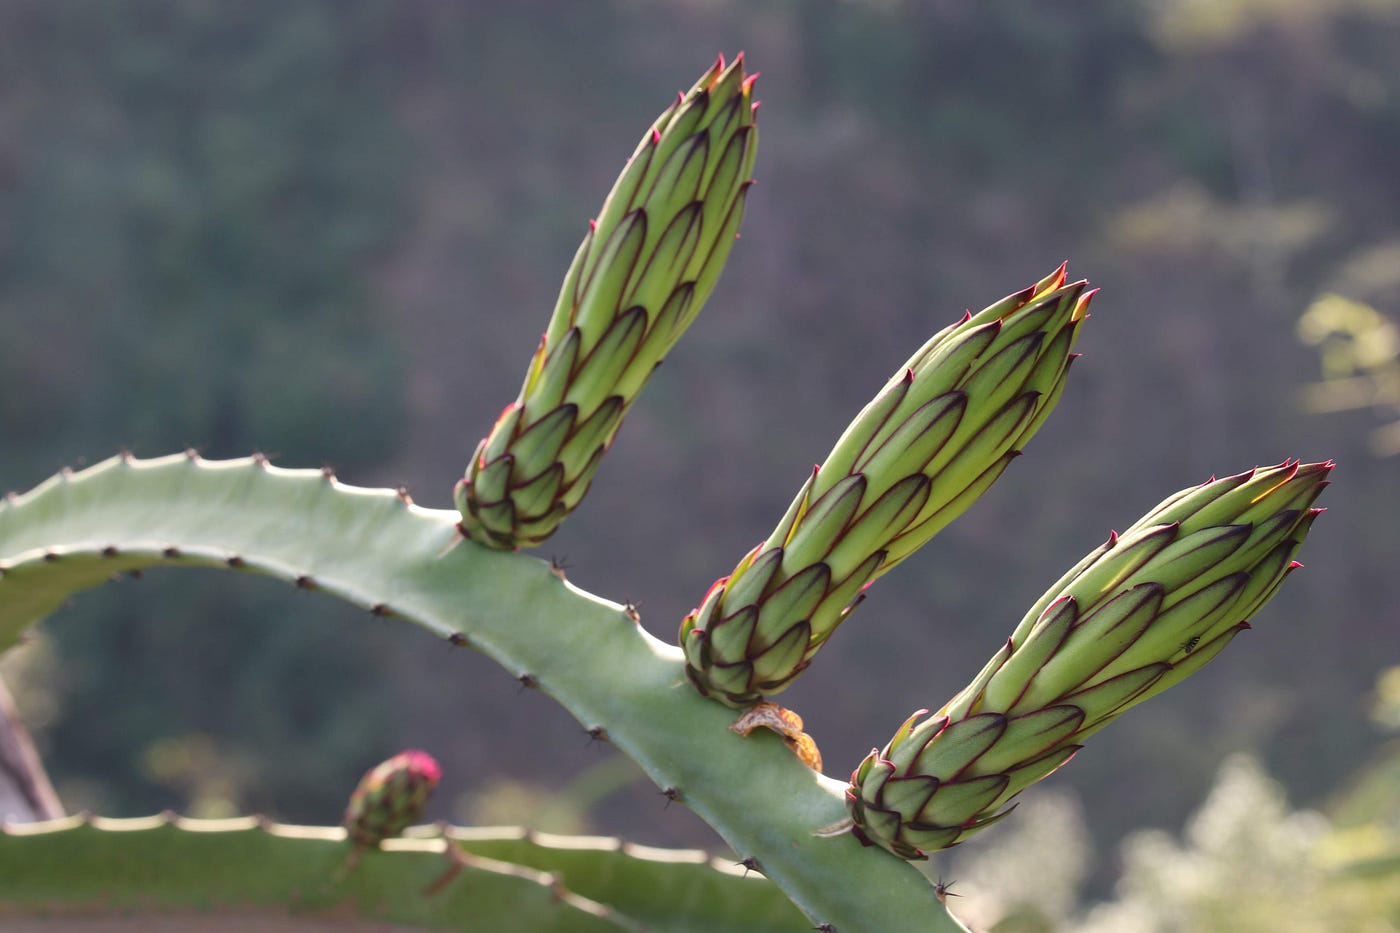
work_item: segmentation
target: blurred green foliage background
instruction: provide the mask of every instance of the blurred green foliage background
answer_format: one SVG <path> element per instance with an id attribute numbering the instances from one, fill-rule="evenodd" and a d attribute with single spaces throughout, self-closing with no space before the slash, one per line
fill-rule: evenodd
<path id="1" fill-rule="evenodd" d="M 1400 661 L 1400 484 L 1395 330 L 1400 304 L 1400 9 L 1396 0 L 1168 0 L 1145 2 L 687 0 L 493 3 L 446 0 L 133 0 L 120 4 L 3 0 L 0 28 L 0 485 L 16 490 L 125 446 L 147 456 L 194 446 L 211 458 L 266 451 L 284 466 L 331 466 L 350 484 L 409 486 L 420 503 L 443 507 L 473 445 L 515 393 L 579 237 L 645 125 L 721 51 L 745 49 L 763 101 L 758 176 L 740 244 L 713 300 L 637 404 L 588 499 L 545 550 L 585 589 L 640 604 L 644 625 L 667 639 L 710 582 L 772 528 L 795 488 L 882 381 L 935 329 L 1044 275 L 1062 260 L 1101 287 L 1061 409 L 986 499 L 880 585 L 784 702 L 802 712 L 833 773 L 844 773 L 916 707 L 937 707 L 967 680 L 1062 569 L 1173 490 L 1290 456 L 1341 461 L 1297 578 L 1216 665 L 1100 736 L 1051 784 L 1089 804 L 1084 848 L 1107 854 L 1082 873 L 1089 891 L 1107 890 L 1118 840 L 1139 827 L 1180 828 L 1231 751 L 1252 752 L 1299 806 L 1336 808 L 1359 774 L 1384 774 L 1386 728 L 1366 716 L 1378 675 Z M 447 770 L 436 816 L 618 833 L 647 843 L 716 846 L 719 841 L 554 706 L 481 658 L 315 596 L 230 574 L 179 572 L 83 595 L 4 665 L 67 806 L 110 813 L 266 811 L 288 820 L 333 822 L 362 769 L 406 745 L 428 747 Z M 1370 798 L 1395 822 L 1396 793 Z"/>

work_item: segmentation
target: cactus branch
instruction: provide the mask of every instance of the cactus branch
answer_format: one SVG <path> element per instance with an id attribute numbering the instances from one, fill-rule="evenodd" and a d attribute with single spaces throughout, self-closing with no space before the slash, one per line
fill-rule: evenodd
<path id="1" fill-rule="evenodd" d="M 25 627 L 63 604 L 71 595 L 118 574 L 158 566 L 235 567 L 295 583 L 304 579 L 321 591 L 425 628 L 448 640 L 457 634 L 528 684 L 549 693 L 586 727 L 602 726 L 612 744 L 637 761 L 659 788 L 676 788 L 678 799 L 708 822 L 741 857 L 751 857 L 814 923 L 829 923 L 839 930 L 957 930 L 924 877 L 883 852 L 813 835 L 844 815 L 843 784 L 805 768 L 775 735 L 743 739 L 727 730 L 733 714 L 686 687 L 682 651 L 651 636 L 628 617 L 625 607 L 581 591 L 554 575 L 549 562 L 479 546 L 460 538 L 458 513 L 409 505 L 393 490 L 366 490 L 331 481 L 318 470 L 286 470 L 258 458 L 217 462 L 177 455 L 143 462 L 122 455 L 80 472 L 61 474 L 0 506 L 0 650 L 13 644 Z"/>

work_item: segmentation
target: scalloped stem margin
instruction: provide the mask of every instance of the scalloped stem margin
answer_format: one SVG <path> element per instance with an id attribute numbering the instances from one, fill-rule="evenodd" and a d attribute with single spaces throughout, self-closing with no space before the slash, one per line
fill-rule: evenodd
<path id="1" fill-rule="evenodd" d="M 457 512 L 415 507 L 405 494 L 345 486 L 325 471 L 272 468 L 263 458 L 208 462 L 191 454 L 148 460 L 119 456 L 77 473 L 67 471 L 0 506 L 0 651 L 14 643 L 23 628 L 57 608 L 74 592 L 100 583 L 117 573 L 160 564 L 231 567 L 259 572 L 339 596 L 381 615 L 400 616 L 452 641 L 478 648 L 527 683 L 539 685 L 581 722 L 637 761 L 652 779 L 708 822 L 736 851 L 772 880 L 816 923 L 838 931 L 877 930 L 893 933 L 962 929 L 937 902 L 932 885 L 916 870 L 879 849 L 863 849 L 850 838 L 817 838 L 812 833 L 844 817 L 843 784 L 803 767 L 775 735 L 742 739 L 727 731 L 733 712 L 701 697 L 684 682 L 682 652 L 641 630 L 622 606 L 576 589 L 536 558 L 484 549 L 460 539 Z"/>
<path id="2" fill-rule="evenodd" d="M 92 915 L 93 911 L 158 914 L 184 908 L 201 914 L 192 927 L 220 914 L 243 919 L 247 929 L 261 928 L 268 908 L 287 909 L 319 930 L 318 917 L 345 922 L 346 911 L 364 919 L 423 928 L 548 930 L 557 933 L 640 933 L 645 927 L 610 907 L 565 889 L 555 875 L 538 869 L 471 854 L 449 859 L 447 839 L 392 839 L 383 852 L 363 852 L 356 858 L 342 828 L 282 825 L 252 817 L 227 820 L 190 820 L 164 815 L 138 819 L 66 818 L 46 823 L 5 826 L 0 843 L 0 921 Z M 291 921 L 271 918 L 280 930 Z"/>

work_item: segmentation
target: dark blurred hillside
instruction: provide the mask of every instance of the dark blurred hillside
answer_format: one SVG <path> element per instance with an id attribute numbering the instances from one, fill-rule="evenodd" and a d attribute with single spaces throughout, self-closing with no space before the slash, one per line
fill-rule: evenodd
<path id="1" fill-rule="evenodd" d="M 720 51 L 746 50 L 763 101 L 758 178 L 741 239 L 714 299 L 639 400 L 585 504 L 542 551 L 566 559 L 579 586 L 640 604 L 645 625 L 666 638 L 714 578 L 770 530 L 805 475 L 884 379 L 935 329 L 1045 275 L 1062 260 L 1101 287 L 1061 409 L 987 498 L 877 588 L 812 670 L 787 694 L 840 774 L 919 706 L 937 707 L 981 665 L 1038 595 L 1085 552 L 1175 489 L 1291 456 L 1341 461 L 1299 574 L 1219 664 L 1103 735 L 1055 781 L 1093 801 L 1101 843 L 1139 824 L 1177 825 L 1229 749 L 1261 750 L 1297 800 L 1316 800 L 1365 759 L 1376 741 L 1359 712 L 1379 668 L 1396 662 L 1400 470 L 1366 450 L 1369 414 L 1309 415 L 1297 403 L 1319 363 L 1294 337 L 1295 320 L 1325 290 L 1399 314 L 1400 151 L 1400 10 L 1391 4 L 908 2 L 362 2 L 130 3 L 108 8 L 14 0 L 0 6 L 0 391 L 0 482 L 27 488 L 63 464 L 130 445 L 146 456 L 194 444 L 215 457 L 268 448 L 286 465 L 334 464 L 349 483 L 410 485 L 420 503 L 443 507 L 473 445 L 516 391 L 577 241 L 646 123 Z M 110 811 L 182 806 L 208 759 L 244 775 L 223 798 L 295 819 L 331 820 L 359 769 L 407 743 L 428 746 L 447 766 L 446 803 L 506 778 L 564 791 L 572 775 L 606 759 L 547 698 L 522 694 L 490 663 L 331 605 L 222 578 L 90 594 L 53 623 L 52 721 L 43 731 L 56 781 Z M 592 826 L 649 841 L 711 843 L 702 828 L 656 803 L 645 782 L 605 798 Z"/>

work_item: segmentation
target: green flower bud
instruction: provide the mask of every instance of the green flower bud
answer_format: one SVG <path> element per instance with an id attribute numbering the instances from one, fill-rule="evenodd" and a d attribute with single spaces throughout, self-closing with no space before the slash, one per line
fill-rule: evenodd
<path id="1" fill-rule="evenodd" d="M 1002 809 L 1017 793 L 1065 764 L 1092 734 L 1126 711 L 1200 669 L 1230 642 L 1298 564 L 1293 557 L 1321 509 L 1312 508 L 1334 464 L 1287 462 L 1186 489 L 1160 504 L 1120 536 L 1115 534 L 1058 581 L 1034 606 L 980 674 L 934 716 L 922 709 L 909 718 L 883 750 L 873 750 L 853 773 L 846 800 L 857 838 L 913 860 L 955 844 L 1009 812 Z"/>
<path id="2" fill-rule="evenodd" d="M 1078 329 L 1094 292 L 1082 281 L 1066 285 L 1064 265 L 1046 278 L 949 327 L 932 337 L 891 379 L 845 431 L 823 464 L 816 468 L 768 539 L 751 551 L 728 577 L 721 578 L 681 625 L 680 642 L 686 654 L 688 676 L 701 693 L 739 707 L 782 691 L 809 663 L 868 586 L 935 535 L 992 485 L 1055 406 L 1064 386 Z"/>
<path id="3" fill-rule="evenodd" d="M 422 818 L 429 798 L 440 781 L 441 768 L 433 757 L 422 751 L 410 750 L 398 754 L 376 766 L 364 775 L 352 795 L 343 820 L 350 838 L 358 847 L 377 848 L 383 840 L 396 837 L 406 828 Z"/>
<path id="4" fill-rule="evenodd" d="M 476 542 L 503 550 L 536 545 L 546 539 L 583 498 L 603 455 L 646 380 L 696 316 L 713 289 L 738 233 L 758 143 L 752 88 L 757 75 L 745 76 L 742 53 L 726 68 L 723 58 L 656 120 L 641 141 L 585 237 L 566 276 L 553 316 L 532 360 L 518 399 L 505 409 L 488 436 L 480 442 L 454 495 L 464 533 Z"/>

